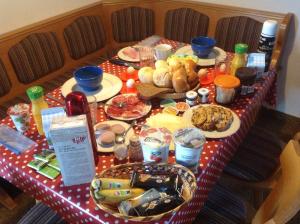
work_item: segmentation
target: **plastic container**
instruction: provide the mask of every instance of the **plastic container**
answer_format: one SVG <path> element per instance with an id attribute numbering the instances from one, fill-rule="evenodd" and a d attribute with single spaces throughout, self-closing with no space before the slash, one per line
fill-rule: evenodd
<path id="1" fill-rule="evenodd" d="M 140 133 L 140 138 L 139 138 L 141 142 L 144 160 L 146 162 L 168 162 L 168 158 L 169 148 L 172 138 L 171 132 L 168 129 L 164 128 L 145 128 L 147 129 L 143 129 Z"/>
<path id="2" fill-rule="evenodd" d="M 26 92 L 28 96 L 32 103 L 32 113 L 37 129 L 39 134 L 42 135 L 44 134 L 42 123 L 41 109 L 42 110 L 48 108 L 48 105 L 44 99 L 44 92 L 42 87 L 40 86 L 33 86 L 26 90 Z"/>
<path id="3" fill-rule="evenodd" d="M 205 138 L 204 136 L 198 128 L 185 128 L 183 129 L 178 129 L 178 130 L 174 132 L 173 137 L 175 144 L 175 153 L 176 163 L 180 164 L 192 170 L 193 171 L 197 171 L 197 168 L 199 165 L 200 156 L 203 149 L 203 146 L 205 142 Z"/>
<path id="4" fill-rule="evenodd" d="M 232 102 L 233 102 L 237 92 L 240 85 L 240 80 L 234 76 L 228 75 L 220 75 L 216 77 L 214 81 L 216 94 L 215 99 L 217 103 L 222 104 L 228 104 Z"/>
<path id="5" fill-rule="evenodd" d="M 248 50 L 248 45 L 246 44 L 239 43 L 235 45 L 235 55 L 231 63 L 230 70 L 230 74 L 234 76 L 235 76 L 235 73 L 238 68 L 246 66 L 247 61 L 246 58 L 246 54 Z"/>
<path id="6" fill-rule="evenodd" d="M 194 106 L 198 104 L 198 97 L 197 92 L 193 91 L 188 91 L 186 94 L 186 103 L 190 105 L 190 106 Z"/>
<path id="7" fill-rule="evenodd" d="M 8 108 L 7 113 L 10 117 L 14 124 L 17 130 L 22 133 L 28 130 L 30 126 L 30 107 L 28 104 L 20 103 L 18 104 L 17 104 Z"/>

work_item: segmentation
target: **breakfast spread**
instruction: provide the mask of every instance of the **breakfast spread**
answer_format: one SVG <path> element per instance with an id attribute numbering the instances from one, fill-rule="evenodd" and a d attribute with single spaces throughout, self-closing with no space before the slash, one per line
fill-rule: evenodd
<path id="1" fill-rule="evenodd" d="M 110 100 L 106 109 L 106 113 L 110 116 L 114 118 L 118 118 L 133 119 L 141 117 L 145 115 L 149 112 L 149 105 L 144 101 L 138 98 L 137 95 L 131 94 L 122 94 L 124 95 L 119 95 Z"/>
<path id="2" fill-rule="evenodd" d="M 223 107 L 212 105 L 208 105 L 210 106 L 201 106 L 193 110 L 193 112 L 191 120 L 193 125 L 205 131 L 224 131 L 228 129 L 232 123 L 233 121 L 233 116 L 232 112 L 228 109 Z"/>

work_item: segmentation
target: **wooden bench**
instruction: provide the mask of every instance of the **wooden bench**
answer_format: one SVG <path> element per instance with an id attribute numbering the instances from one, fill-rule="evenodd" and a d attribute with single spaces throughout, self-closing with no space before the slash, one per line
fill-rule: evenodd
<path id="1" fill-rule="evenodd" d="M 254 50 L 257 45 L 257 41 L 263 21 L 270 19 L 277 20 L 280 25 L 274 53 L 272 63 L 276 68 L 280 69 L 284 50 L 291 20 L 293 15 L 289 13 L 285 14 L 235 7 L 181 0 L 159 0 L 155 1 L 145 0 L 105 0 L 99 3 L 92 4 L 16 30 L 0 36 L 0 110 L 3 117 L 8 106 L 21 101 L 29 101 L 24 93 L 27 88 L 33 85 L 43 85 L 48 91 L 60 85 L 72 75 L 73 69 L 84 64 L 96 64 L 102 62 L 101 57 L 110 57 L 109 52 L 134 43 L 150 35 L 154 34 L 167 37 L 171 39 L 188 42 L 190 38 L 196 35 L 206 35 L 214 37 L 218 40 L 218 45 L 227 50 L 231 50 L 235 40 L 249 42 L 250 49 Z M 240 28 L 237 36 L 235 30 L 236 25 Z M 48 44 L 46 53 L 43 45 Z M 248 30 L 256 31 L 250 34 Z M 56 53 L 51 52 L 55 47 Z M 249 30 L 249 26 L 256 28 Z"/>

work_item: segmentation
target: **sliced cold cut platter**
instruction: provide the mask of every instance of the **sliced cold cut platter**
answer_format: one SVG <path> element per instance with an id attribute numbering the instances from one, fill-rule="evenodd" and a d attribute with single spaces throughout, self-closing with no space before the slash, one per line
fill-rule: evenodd
<path id="1" fill-rule="evenodd" d="M 123 94 L 114 97 L 108 101 L 105 105 L 104 109 L 106 114 L 110 117 L 119 120 L 124 120 L 126 121 L 133 120 L 146 116 L 150 111 L 152 107 L 150 102 L 139 99 L 136 94 Z"/>

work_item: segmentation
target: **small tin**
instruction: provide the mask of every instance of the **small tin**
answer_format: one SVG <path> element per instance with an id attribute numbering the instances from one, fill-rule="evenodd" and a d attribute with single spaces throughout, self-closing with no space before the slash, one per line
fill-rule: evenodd
<path id="1" fill-rule="evenodd" d="M 190 105 L 191 106 L 193 106 L 197 105 L 198 101 L 198 97 L 197 92 L 193 91 L 188 91 L 186 94 L 186 103 Z"/>
<path id="2" fill-rule="evenodd" d="M 201 88 L 199 89 L 198 90 L 198 94 L 200 99 L 200 103 L 206 103 L 208 102 L 209 90 L 206 88 Z"/>

